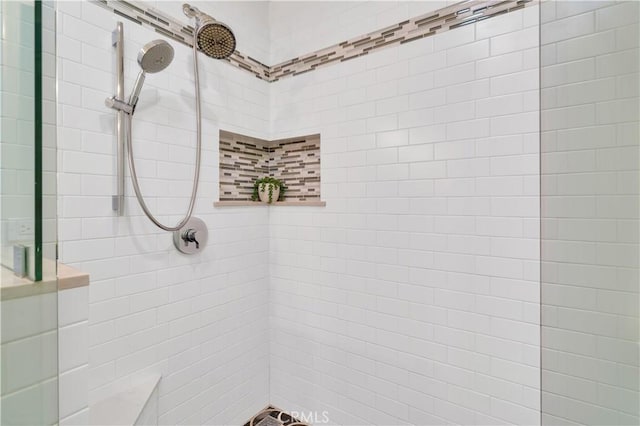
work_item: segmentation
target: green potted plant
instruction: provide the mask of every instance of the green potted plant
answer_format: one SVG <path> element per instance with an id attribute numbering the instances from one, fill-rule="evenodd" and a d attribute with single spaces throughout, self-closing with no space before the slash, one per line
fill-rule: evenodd
<path id="1" fill-rule="evenodd" d="M 283 200 L 286 189 L 285 185 L 281 180 L 271 177 L 263 177 L 255 181 L 254 184 L 252 199 L 254 201 L 260 200 L 264 203 L 270 204 L 278 200 Z"/>

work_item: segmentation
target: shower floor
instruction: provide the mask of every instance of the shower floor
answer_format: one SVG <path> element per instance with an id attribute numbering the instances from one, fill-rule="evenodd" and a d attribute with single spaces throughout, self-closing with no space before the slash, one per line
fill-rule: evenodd
<path id="1" fill-rule="evenodd" d="M 251 418 L 244 426 L 310 426 L 309 424 L 302 422 L 288 414 L 287 412 L 276 407 L 269 405 Z"/>

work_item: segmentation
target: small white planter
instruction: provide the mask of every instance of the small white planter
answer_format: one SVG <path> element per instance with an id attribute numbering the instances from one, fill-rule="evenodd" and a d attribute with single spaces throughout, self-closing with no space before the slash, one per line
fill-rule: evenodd
<path id="1" fill-rule="evenodd" d="M 269 203 L 269 192 L 271 186 L 272 188 L 272 195 L 271 199 L 272 199 L 271 203 L 275 203 L 278 199 L 280 192 L 280 188 L 275 186 L 272 184 L 264 184 L 264 190 L 262 190 L 262 184 L 258 188 L 258 192 L 260 200 L 264 203 Z"/>

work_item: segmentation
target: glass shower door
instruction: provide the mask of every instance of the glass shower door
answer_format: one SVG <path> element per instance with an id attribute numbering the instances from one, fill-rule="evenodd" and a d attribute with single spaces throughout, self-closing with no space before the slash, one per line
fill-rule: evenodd
<path id="1" fill-rule="evenodd" d="M 0 425 L 45 425 L 58 423 L 58 335 L 56 261 L 56 228 L 55 49 L 55 13 L 53 3 L 38 1 L 2 1 L 0 5 L 1 38 L 0 47 L 0 239 L 1 243 L 0 320 Z"/>
<path id="2" fill-rule="evenodd" d="M 541 323 L 542 423 L 546 425 L 567 424 L 602 425 L 640 425 L 639 323 L 640 319 L 639 240 L 640 161 L 639 106 L 639 42 L 640 2 L 561 1 L 541 2 L 541 237 Z"/>

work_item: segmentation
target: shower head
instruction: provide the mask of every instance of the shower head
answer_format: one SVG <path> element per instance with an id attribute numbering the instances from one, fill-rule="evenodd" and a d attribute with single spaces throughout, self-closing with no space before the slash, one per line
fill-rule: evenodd
<path id="1" fill-rule="evenodd" d="M 146 44 L 140 51 L 137 58 L 139 66 L 147 73 L 155 73 L 163 70 L 170 65 L 174 56 L 174 49 L 170 44 L 163 40 L 155 40 Z"/>
<path id="2" fill-rule="evenodd" d="M 224 59 L 229 57 L 235 51 L 236 43 L 235 37 L 231 29 L 226 25 L 212 19 L 202 21 L 197 33 L 197 39 L 198 47 L 207 55 L 216 59 Z"/>
<path id="3" fill-rule="evenodd" d="M 161 71 L 168 67 L 172 61 L 174 56 L 174 49 L 170 44 L 163 40 L 153 40 L 145 45 L 139 52 L 137 60 L 141 70 L 138 75 L 128 102 L 133 108 L 134 112 L 145 79 L 146 73 L 156 73 Z"/>
<path id="4" fill-rule="evenodd" d="M 225 59 L 232 55 L 235 50 L 236 44 L 236 39 L 232 30 L 225 24 L 218 21 L 194 7 L 184 3 L 183 8 L 185 15 L 192 18 L 196 18 L 196 26 L 195 41 L 198 47 L 202 52 L 211 57 L 217 59 Z"/>

